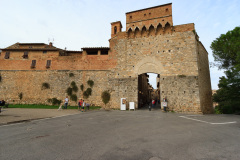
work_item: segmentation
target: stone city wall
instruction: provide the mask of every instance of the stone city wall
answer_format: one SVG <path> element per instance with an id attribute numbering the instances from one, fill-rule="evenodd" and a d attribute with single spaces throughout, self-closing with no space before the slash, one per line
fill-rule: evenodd
<path id="1" fill-rule="evenodd" d="M 0 83 L 0 91 L 1 99 L 4 99 L 10 103 L 38 104 L 48 104 L 47 99 L 50 98 L 55 98 L 63 100 L 67 94 L 66 91 L 68 87 L 70 87 L 71 82 L 74 81 L 78 88 L 78 92 L 75 93 L 78 98 L 83 98 L 83 93 L 80 88 L 80 84 L 84 84 L 84 90 L 91 87 L 86 83 L 89 79 L 94 81 L 94 85 L 92 88 L 92 94 L 85 102 L 96 104 L 94 105 L 104 106 L 101 99 L 101 93 L 109 88 L 108 86 L 109 82 L 107 77 L 110 72 L 108 70 L 96 71 L 72 71 L 66 70 L 50 71 L 52 70 L 46 71 L 39 71 L 41 70 L 33 71 L 17 71 L 11 70 L 13 71 L 0 71 L 0 76 L 1 74 L 2 79 Z M 48 89 L 43 89 L 42 86 L 43 83 L 48 83 L 51 87 Z M 77 103 L 73 101 L 70 101 L 70 105 L 77 105 Z M 22 100 L 19 99 L 19 93 L 23 94 Z M 70 78 L 69 73 L 73 73 L 75 75 Z M 119 107 L 117 106 L 113 106 L 114 108 Z M 111 104 L 111 99 L 109 104 Z"/>

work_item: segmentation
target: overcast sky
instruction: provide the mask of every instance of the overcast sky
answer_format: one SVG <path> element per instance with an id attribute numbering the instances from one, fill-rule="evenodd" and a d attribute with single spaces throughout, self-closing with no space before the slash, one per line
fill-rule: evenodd
<path id="1" fill-rule="evenodd" d="M 228 31 L 233 29 L 237 26 L 240 26 L 240 0 L 166 0 L 0 0 L 0 48 L 4 48 L 17 42 L 24 43 L 48 43 L 49 41 L 54 39 L 54 44 L 56 47 L 64 49 L 66 46 L 68 50 L 81 50 L 82 47 L 94 47 L 109 46 L 109 42 L 111 31 L 110 22 L 121 21 L 123 25 L 123 31 L 125 31 L 126 23 L 125 13 L 132 11 L 173 2 L 173 24 L 176 25 L 191 23 L 195 23 L 195 27 L 201 41 L 209 53 L 209 61 L 213 62 L 212 52 L 210 48 L 211 42 L 222 34 L 224 34 Z M 221 72 L 216 68 L 211 68 L 211 80 L 213 89 L 217 89 L 219 77 L 224 75 L 222 70 Z"/>

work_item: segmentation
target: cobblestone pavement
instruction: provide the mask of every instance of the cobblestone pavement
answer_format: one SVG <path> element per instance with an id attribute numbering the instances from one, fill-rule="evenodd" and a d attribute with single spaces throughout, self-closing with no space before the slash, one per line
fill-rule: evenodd
<path id="1" fill-rule="evenodd" d="M 64 115 L 78 114 L 79 112 L 80 111 L 71 109 L 67 110 L 59 110 L 59 111 L 56 109 L 32 109 L 8 108 L 4 108 L 3 110 L 2 108 L 2 113 L 0 113 L 0 125 L 8 124 L 11 123 L 15 123 L 24 121 L 28 121 L 38 119 L 49 118 L 53 117 L 66 116 Z"/>

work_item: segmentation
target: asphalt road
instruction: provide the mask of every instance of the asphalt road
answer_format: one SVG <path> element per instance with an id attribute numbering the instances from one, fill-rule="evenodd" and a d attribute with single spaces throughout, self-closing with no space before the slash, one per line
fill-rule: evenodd
<path id="1" fill-rule="evenodd" d="M 0 126 L 0 159 L 3 160 L 59 160 L 151 160 L 223 160 L 240 160 L 240 115 L 188 115 L 173 113 L 164 113 L 159 110 L 152 111 L 142 110 L 137 111 L 95 111 L 82 113 L 68 116 L 49 119 L 32 121 L 30 122 Z"/>

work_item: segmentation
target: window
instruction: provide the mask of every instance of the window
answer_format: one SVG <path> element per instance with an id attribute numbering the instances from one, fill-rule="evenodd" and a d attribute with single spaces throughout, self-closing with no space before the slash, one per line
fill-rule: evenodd
<path id="1" fill-rule="evenodd" d="M 132 19 L 132 16 L 130 16 L 130 19 Z"/>
<path id="2" fill-rule="evenodd" d="M 87 51 L 87 55 L 98 55 L 98 51 L 97 50 L 93 50 L 91 51 Z"/>
<path id="3" fill-rule="evenodd" d="M 51 64 L 51 60 L 47 60 L 46 68 L 50 68 Z"/>
<path id="4" fill-rule="evenodd" d="M 108 55 L 108 50 L 102 50 L 101 53 L 101 55 Z"/>
<path id="5" fill-rule="evenodd" d="M 23 57 L 23 58 L 27 59 L 28 57 L 28 53 L 29 52 L 25 51 Z"/>
<path id="6" fill-rule="evenodd" d="M 10 55 L 10 52 L 6 52 L 5 57 L 5 59 L 9 59 Z"/>
<path id="7" fill-rule="evenodd" d="M 48 53 L 46 52 L 48 51 L 43 51 L 44 54 Z"/>
<path id="8" fill-rule="evenodd" d="M 36 66 L 36 60 L 32 60 L 31 68 L 35 68 Z"/>
<path id="9" fill-rule="evenodd" d="M 115 25 L 114 30 L 114 34 L 118 33 L 117 32 L 117 27 Z"/>

